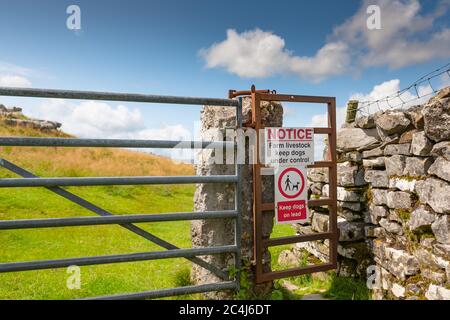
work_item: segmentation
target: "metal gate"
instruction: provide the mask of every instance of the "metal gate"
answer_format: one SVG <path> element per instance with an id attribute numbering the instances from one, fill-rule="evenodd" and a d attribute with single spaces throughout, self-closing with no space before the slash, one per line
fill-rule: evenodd
<path id="1" fill-rule="evenodd" d="M 252 117 L 252 123 L 249 125 L 258 132 L 262 129 L 264 129 L 261 123 L 260 106 L 261 101 L 270 101 L 306 103 L 316 103 L 327 104 L 328 110 L 328 127 L 324 128 L 314 128 L 314 134 L 327 134 L 329 144 L 327 161 L 317 161 L 312 165 L 307 168 L 319 168 L 324 167 L 328 168 L 329 180 L 329 199 L 308 200 L 309 207 L 328 206 L 329 210 L 329 223 L 328 232 L 319 233 L 278 238 L 264 239 L 262 235 L 262 215 L 267 211 L 274 211 L 274 203 L 262 203 L 262 190 L 261 169 L 263 166 L 258 160 L 253 166 L 253 192 L 254 254 L 254 258 L 256 266 L 256 282 L 260 283 L 303 274 L 336 269 L 337 265 L 337 246 L 338 238 L 337 215 L 337 190 L 336 186 L 337 180 L 336 155 L 336 106 L 334 97 L 305 96 L 295 95 L 286 95 L 278 94 L 264 90 L 256 90 L 252 87 L 251 93 Z M 263 271 L 263 253 L 270 247 L 325 239 L 329 239 L 329 262 L 323 264 L 300 267 L 280 271 L 266 272 Z M 261 146 L 260 135 L 257 133 L 257 145 L 258 155 Z"/>
<path id="2" fill-rule="evenodd" d="M 215 283 L 108 296 L 96 297 L 91 299 L 139 299 L 154 298 L 222 290 L 239 290 L 241 262 L 241 216 L 239 212 L 241 205 L 241 165 L 236 162 L 235 175 L 201 176 L 165 176 L 111 177 L 53 178 L 39 177 L 0 157 L 0 166 L 22 177 L 0 179 L 0 188 L 35 187 L 44 187 L 56 194 L 91 211 L 100 217 L 93 217 L 13 220 L 0 220 L 0 230 L 35 228 L 49 228 L 116 224 L 168 250 L 167 251 L 149 252 L 63 259 L 5 263 L 0 263 L 0 273 L 70 267 L 74 265 L 81 266 L 153 260 L 183 257 L 217 275 L 223 281 Z M 62 188 L 70 186 L 142 185 L 169 184 L 193 184 L 196 183 L 231 183 L 235 185 L 235 210 L 183 213 L 115 215 L 89 202 Z M 181 249 L 137 226 L 133 223 L 191 220 L 218 219 L 228 218 L 235 220 L 235 243 L 230 245 L 200 248 Z M 242 99 L 223 99 L 114 93 L 38 89 L 0 88 L 0 96 L 102 100 L 150 103 L 161 103 L 191 105 L 228 106 L 236 109 L 236 128 L 242 128 Z M 43 138 L 16 137 L 0 137 L 0 146 L 65 147 L 102 147 L 125 148 L 199 148 L 197 149 L 236 147 L 236 142 L 172 141 L 101 139 Z M 233 278 L 223 271 L 198 257 L 213 254 L 234 253 L 236 273 Z"/>

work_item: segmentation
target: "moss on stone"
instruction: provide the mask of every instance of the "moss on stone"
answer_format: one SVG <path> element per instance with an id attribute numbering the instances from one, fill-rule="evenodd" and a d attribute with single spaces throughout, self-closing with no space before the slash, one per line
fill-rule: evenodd
<path id="1" fill-rule="evenodd" d="M 401 218 L 403 222 L 406 222 L 410 220 L 411 216 L 411 214 L 410 210 L 404 209 L 395 209 L 395 211 L 400 218 Z"/>

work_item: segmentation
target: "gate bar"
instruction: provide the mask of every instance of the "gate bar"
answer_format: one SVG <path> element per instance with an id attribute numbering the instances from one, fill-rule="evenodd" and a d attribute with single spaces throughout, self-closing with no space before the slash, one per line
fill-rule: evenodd
<path id="1" fill-rule="evenodd" d="M 80 266 L 95 265 L 117 263 L 143 261 L 173 258 L 182 258 L 225 253 L 235 253 L 238 247 L 234 245 L 228 245 L 226 246 L 220 246 L 205 248 L 177 249 L 165 251 L 135 253 L 131 254 L 124 254 L 88 257 L 50 260 L 33 261 L 27 262 L 0 263 L 0 273 L 36 270 L 59 268 L 65 268 L 74 265 Z"/>
<path id="2" fill-rule="evenodd" d="M 35 147 L 109 147 L 132 148 L 161 148 L 194 149 L 211 149 L 228 147 L 232 148 L 235 147 L 235 143 L 230 141 L 176 141 L 154 140 L 134 140 L 112 139 L 89 139 L 67 138 L 46 138 L 24 137 L 0 137 L 0 146 L 12 146 Z"/>
<path id="3" fill-rule="evenodd" d="M 198 97 L 189 97 L 173 96 L 155 95 L 124 93 L 101 92 L 89 91 L 67 90 L 43 89 L 22 88 L 6 87 L 0 87 L 0 96 L 32 97 L 43 98 L 73 99 L 86 100 L 94 100 L 115 101 L 132 102 L 155 103 L 177 104 L 192 105 L 227 106 L 237 107 L 239 101 L 231 99 L 208 98 Z"/>
<path id="4" fill-rule="evenodd" d="M 113 216 L 113 214 L 74 194 L 66 190 L 59 187 L 46 187 L 46 189 L 80 206 L 100 216 Z M 154 243 L 159 246 L 168 250 L 180 249 L 180 248 L 133 224 L 121 224 L 120 226 Z M 186 259 L 212 272 L 218 276 L 223 280 L 229 280 L 228 274 L 215 266 L 197 257 L 187 258 Z M 2 166 L 6 169 L 15 173 L 25 178 L 37 178 L 39 177 L 26 170 L 4 159 L 0 159 L 0 166 Z"/>
<path id="5" fill-rule="evenodd" d="M 221 175 L 217 176 L 154 176 L 120 177 L 88 177 L 66 178 L 8 178 L 0 179 L 0 187 L 39 187 L 72 186 L 94 186 L 117 185 L 144 185 L 167 184 L 184 184 L 207 183 L 234 183 L 238 181 L 237 176 L 233 175 Z"/>
<path id="6" fill-rule="evenodd" d="M 236 282 L 232 281 L 228 281 L 226 282 L 222 282 L 209 284 L 199 285 L 194 285 L 182 287 L 156 290 L 140 292 L 138 293 L 122 294 L 81 299 L 79 300 L 134 300 L 153 299 L 166 297 L 171 296 L 176 296 L 190 294 L 207 292 L 223 290 L 236 290 L 237 286 Z"/>
<path id="7" fill-rule="evenodd" d="M 189 220 L 199 220 L 225 218 L 237 218 L 238 211 L 232 210 L 227 211 L 216 211 L 202 212 L 180 213 L 154 214 L 114 215 L 116 216 L 93 217 L 92 216 L 86 217 L 62 218 L 36 219 L 25 219 L 0 221 L 0 230 L 10 230 L 19 229 L 40 228 L 63 227 L 85 226 L 117 224 L 134 223 L 157 222 L 182 221 Z"/>

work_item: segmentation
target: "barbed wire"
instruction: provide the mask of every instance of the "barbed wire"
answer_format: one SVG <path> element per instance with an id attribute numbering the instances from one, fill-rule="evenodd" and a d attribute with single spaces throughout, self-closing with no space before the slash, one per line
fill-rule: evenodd
<path id="1" fill-rule="evenodd" d="M 370 107 L 375 105 L 380 112 L 384 110 L 380 107 L 380 103 L 388 107 L 384 109 L 385 111 L 387 108 L 394 109 L 401 108 L 405 107 L 405 104 L 409 106 L 411 102 L 419 100 L 435 94 L 445 86 L 438 88 L 432 84 L 431 80 L 435 78 L 445 74 L 450 78 L 450 62 L 443 66 L 424 75 L 412 83 L 408 86 L 394 93 L 380 99 L 374 100 L 359 101 L 359 107 L 357 108 L 357 112 L 364 113 L 369 116 L 370 112 Z M 420 94 L 419 90 L 422 84 L 427 83 L 429 88 L 431 89 L 431 92 L 425 93 Z M 414 98 L 407 100 L 402 99 L 402 95 L 408 92 L 411 95 L 415 95 Z M 394 100 L 399 100 L 401 103 L 390 104 Z M 414 93 L 415 94 L 411 93 L 411 89 L 414 89 Z"/>

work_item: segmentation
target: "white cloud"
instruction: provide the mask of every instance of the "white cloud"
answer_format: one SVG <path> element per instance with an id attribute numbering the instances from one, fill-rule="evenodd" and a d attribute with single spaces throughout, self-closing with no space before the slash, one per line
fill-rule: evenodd
<path id="1" fill-rule="evenodd" d="M 0 86 L 9 87 L 31 87 L 31 82 L 28 78 L 32 71 L 31 69 L 26 68 L 9 63 L 0 60 Z"/>
<path id="2" fill-rule="evenodd" d="M 49 99 L 40 105 L 25 107 L 24 112 L 25 114 L 35 118 L 56 121 L 62 123 L 62 130 L 68 133 L 85 138 L 119 138 L 142 139 L 172 140 L 182 139 L 186 137 L 190 137 L 191 133 L 181 125 L 163 125 L 159 128 L 148 129 L 145 125 L 141 113 L 139 109 L 131 109 L 123 105 L 112 106 L 108 103 L 95 101 L 86 101 L 79 103 L 75 103 L 62 99 Z"/>
<path id="3" fill-rule="evenodd" d="M 402 99 L 398 98 L 390 99 L 389 104 L 384 100 L 380 100 L 379 104 L 373 104 L 364 108 L 359 114 L 365 115 L 379 111 L 389 109 L 395 106 L 397 108 L 405 108 L 427 102 L 431 98 L 430 94 L 433 93 L 431 86 L 427 85 L 417 86 L 418 93 L 422 98 L 418 100 L 414 89 L 405 92 L 401 95 Z M 375 101 L 397 93 L 400 89 L 400 79 L 393 79 L 374 86 L 370 92 L 366 93 L 355 93 L 349 96 L 349 100 L 368 101 Z M 328 124 L 328 116 L 326 112 L 322 114 L 313 115 L 310 125 L 312 127 L 326 127 Z M 318 135 L 315 141 L 315 160 L 321 160 L 323 151 L 325 145 L 324 140 L 325 135 Z M 347 106 L 336 107 L 336 122 L 337 128 L 340 128 L 345 121 Z M 404 105 L 402 100 L 406 102 Z"/>
<path id="4" fill-rule="evenodd" d="M 37 105 L 25 107 L 23 112 L 28 116 L 62 123 L 62 130 L 81 138 L 135 139 L 152 140 L 192 140 L 192 133 L 180 124 L 171 125 L 163 124 L 159 127 L 155 128 L 146 128 L 141 112 L 137 108 L 131 109 L 126 106 L 122 105 L 113 106 L 105 102 L 91 101 L 85 101 L 78 103 L 62 99 L 47 99 L 44 103 Z M 192 151 L 180 149 L 158 149 L 153 152 L 170 157 L 175 160 L 187 161 L 191 161 L 192 157 Z M 150 151 L 146 149 L 138 149 L 141 151 Z"/>
<path id="5" fill-rule="evenodd" d="M 357 66 L 366 67 L 387 65 L 391 68 L 398 68 L 431 60 L 437 58 L 445 58 L 450 56 L 450 29 L 446 27 L 433 32 L 433 27 L 438 19 L 445 15 L 448 10 L 448 1 L 442 1 L 436 8 L 434 12 L 425 15 L 421 13 L 421 3 L 417 0 L 402 1 L 382 0 L 365 0 L 355 15 L 348 19 L 341 25 L 335 28 L 329 39 L 331 41 L 344 41 L 351 48 Z M 381 11 L 381 30 L 369 30 L 366 26 L 366 8 L 372 4 L 377 4 Z"/>
<path id="6" fill-rule="evenodd" d="M 257 28 L 253 30 L 240 33 L 232 29 L 227 30 L 227 36 L 225 40 L 214 44 L 208 48 L 200 50 L 200 54 L 204 60 L 207 68 L 222 68 L 241 77 L 258 78 L 267 77 L 279 74 L 292 74 L 314 81 L 319 81 L 328 77 L 375 66 L 388 66 L 392 68 L 398 68 L 431 60 L 437 58 L 445 58 L 450 56 L 450 28 L 444 27 L 436 30 L 437 21 L 447 13 L 449 5 L 448 1 L 441 1 L 431 14 L 422 14 L 420 2 L 416 0 L 405 1 L 401 0 L 365 0 L 356 13 L 340 25 L 334 28 L 324 45 L 312 56 L 306 56 L 296 55 L 287 49 L 285 41 L 282 37 L 271 32 L 264 31 Z M 368 30 L 367 25 L 367 18 L 366 7 L 375 3 L 381 8 L 381 30 Z"/>
<path id="7" fill-rule="evenodd" d="M 4 75 L 0 74 L 0 86 L 7 87 L 30 87 L 32 82 L 25 77 L 16 75 Z"/>
<path id="8" fill-rule="evenodd" d="M 62 130 L 80 137 L 96 137 L 100 138 L 117 137 L 132 132 L 136 132 L 145 128 L 140 111 L 136 109 L 131 110 L 125 106 L 121 105 L 113 107 L 104 102 L 90 101 L 85 101 L 78 104 L 61 99 L 50 99 L 39 105 L 30 107 L 25 109 L 26 114 L 36 118 L 57 121 L 63 123 Z"/>
<path id="9" fill-rule="evenodd" d="M 363 115 L 371 114 L 378 111 L 394 108 L 405 108 L 426 102 L 430 97 L 430 95 L 434 92 L 430 85 L 421 85 L 417 86 L 417 93 L 414 88 L 401 93 L 399 97 L 395 97 L 396 93 L 400 91 L 400 79 L 392 79 L 394 80 L 387 81 L 375 86 L 372 91 L 366 94 L 362 93 L 355 93 L 350 96 L 350 100 L 367 101 L 380 101 L 377 103 L 367 104 L 361 103 L 359 106 Z M 393 97 L 386 101 L 387 96 Z"/>
<path id="10" fill-rule="evenodd" d="M 292 73 L 304 77 L 310 77 L 315 80 L 319 80 L 327 76 L 341 73 L 346 67 L 348 63 L 348 56 L 346 44 L 340 42 L 330 43 L 321 48 L 314 57 L 304 57 L 296 56 L 286 49 L 284 39 L 270 32 L 266 32 L 259 29 L 244 32 L 240 34 L 230 28 L 227 32 L 227 39 L 219 43 L 213 44 L 210 48 L 200 50 L 200 54 L 204 59 L 208 68 L 213 68 L 220 67 L 225 68 L 228 72 L 236 74 L 241 77 L 259 78 L 271 76 L 277 74 Z"/>

